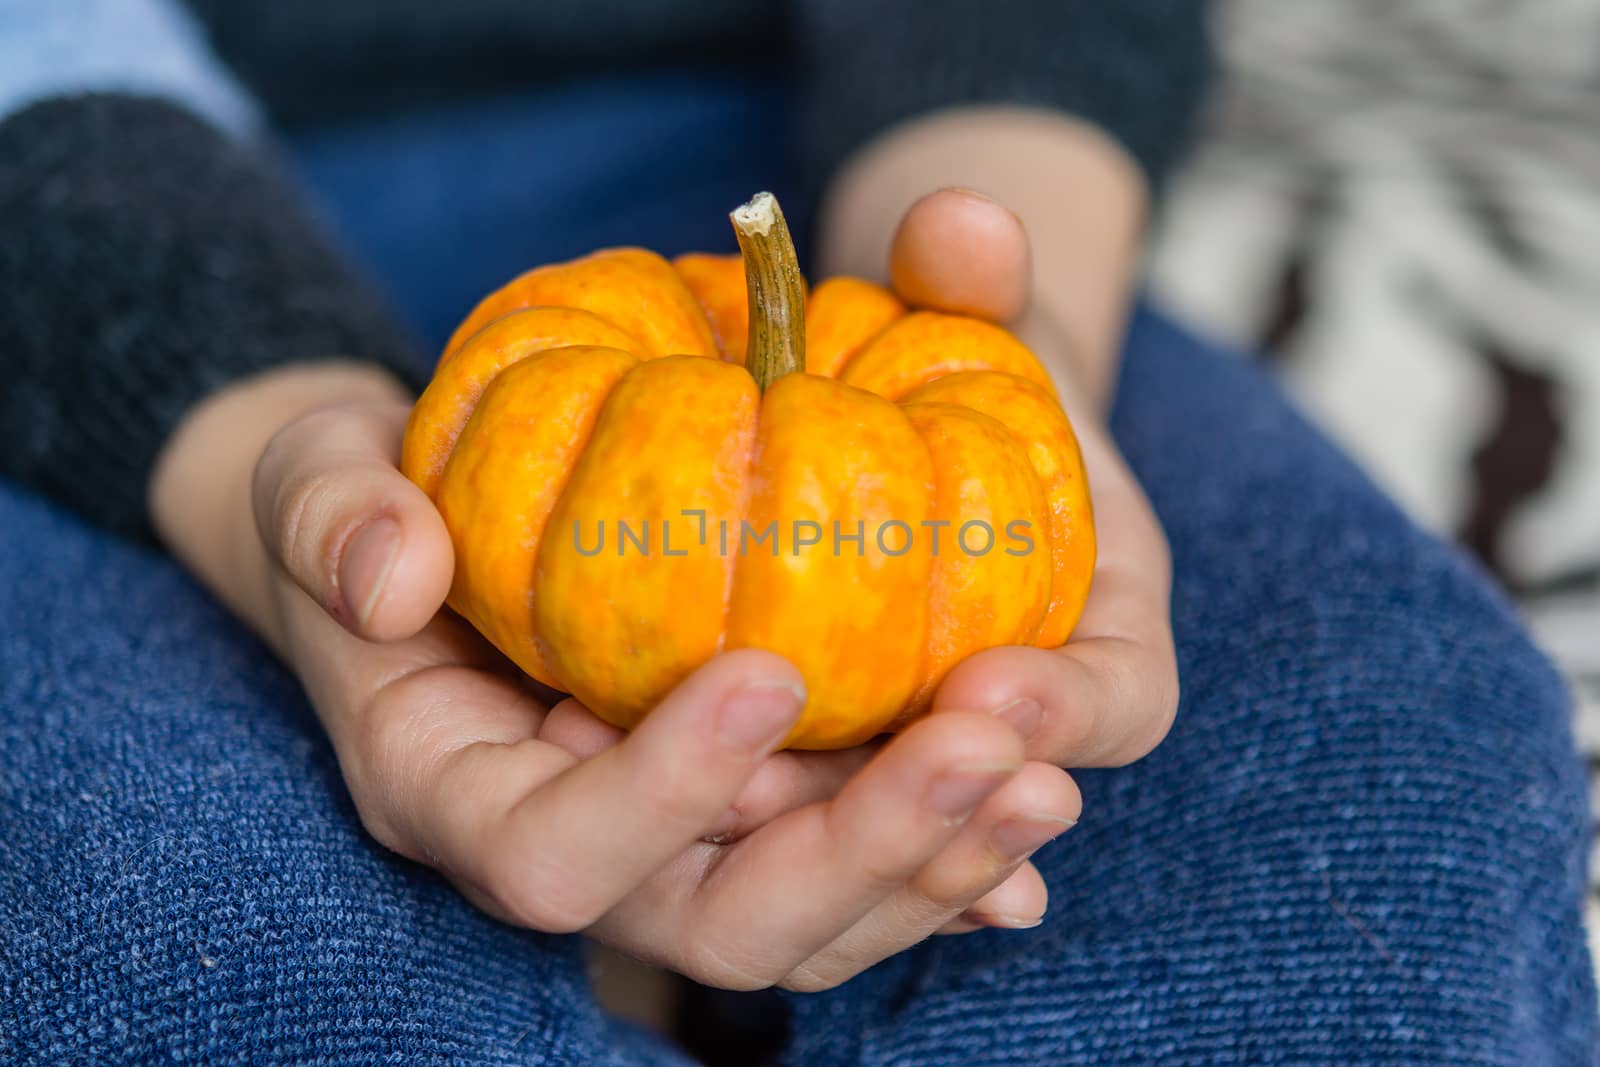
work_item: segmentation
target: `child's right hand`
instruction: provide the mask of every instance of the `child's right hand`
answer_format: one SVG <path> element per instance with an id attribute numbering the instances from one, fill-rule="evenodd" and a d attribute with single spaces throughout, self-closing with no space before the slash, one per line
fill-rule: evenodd
<path id="1" fill-rule="evenodd" d="M 475 632 L 440 608 L 452 574 L 450 539 L 430 501 L 394 468 L 408 404 L 395 385 L 370 369 L 326 364 L 282 370 L 232 388 L 203 403 L 174 435 L 153 482 L 152 512 L 169 543 L 297 672 L 326 727 L 365 825 L 387 847 L 443 871 L 472 901 L 505 920 L 552 932 L 585 931 L 619 949 L 708 983 L 733 988 L 825 989 L 941 929 L 1031 925 L 1045 907 L 1044 885 L 1025 857 L 1076 819 L 1080 798 L 1065 772 L 1025 760 L 1022 740 L 1002 718 L 974 711 L 929 716 L 880 749 L 822 754 L 772 753 L 800 711 L 800 678 L 782 658 L 752 650 L 723 655 L 686 680 L 629 736 L 613 731 L 571 699 L 549 708 Z"/>

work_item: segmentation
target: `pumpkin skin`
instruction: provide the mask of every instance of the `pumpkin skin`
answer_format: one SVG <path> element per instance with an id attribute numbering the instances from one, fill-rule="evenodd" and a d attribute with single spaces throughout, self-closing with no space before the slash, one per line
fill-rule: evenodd
<path id="1" fill-rule="evenodd" d="M 805 372 L 778 376 L 763 392 L 744 363 L 750 339 L 746 268 L 740 256 L 687 255 L 673 261 L 628 247 L 530 271 L 484 299 L 454 334 L 407 426 L 400 466 L 437 506 L 453 538 L 457 562 L 449 604 L 531 677 L 580 699 L 606 722 L 630 729 L 674 686 L 719 651 L 756 646 L 786 656 L 806 679 L 807 703 L 785 746 L 820 750 L 855 745 L 920 713 L 948 669 L 973 652 L 1002 644 L 1058 646 L 1068 638 L 1087 597 L 1096 552 L 1092 516 L 1079 446 L 1042 365 L 1003 328 L 974 319 L 906 309 L 884 288 L 855 278 L 832 278 L 816 286 L 804 305 Z"/>

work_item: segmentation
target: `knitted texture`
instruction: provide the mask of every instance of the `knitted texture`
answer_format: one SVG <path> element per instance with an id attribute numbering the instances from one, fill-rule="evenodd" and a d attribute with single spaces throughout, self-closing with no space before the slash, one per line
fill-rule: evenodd
<path id="1" fill-rule="evenodd" d="M 1175 607 L 1185 688 L 1177 729 L 1155 756 L 1129 769 L 1084 775 L 1084 822 L 1037 857 L 1051 885 L 1051 915 L 1039 930 L 934 940 L 830 994 L 796 998 L 789 1063 L 924 1066 L 1053 1063 L 1591 1064 L 1595 1005 L 1578 917 L 1584 796 L 1559 683 L 1476 576 L 1407 525 L 1244 369 L 1147 320 L 1133 345 L 1118 429 L 1167 523 L 1179 567 Z M 361 831 L 327 746 L 289 679 L 166 561 L 103 537 L 8 488 L 0 490 L 0 578 L 15 625 L 0 644 L 0 879 L 0 1062 L 61 1064 L 167 1062 L 643 1064 L 674 1061 L 671 1051 L 608 1028 L 588 999 L 573 940 L 519 934 L 476 913 L 431 873 L 384 855 Z"/>
<path id="2" fill-rule="evenodd" d="M 387 854 L 363 834 L 331 754 L 294 681 L 167 559 L 89 529 L 0 482 L 0 581 L 9 620 L 0 649 L 0 917 L 0 1064 L 55 1065 L 277 1063 L 312 1064 L 681 1064 L 668 1050 L 631 1051 L 636 1040 L 608 1023 L 590 1003 L 577 941 L 513 932 L 477 912 L 439 877 Z"/>
<path id="3" fill-rule="evenodd" d="M 811 0 L 687 0 L 667 3 L 660 0 L 480 0 L 337 0 L 184 0 L 207 29 L 212 46 L 281 125 L 296 128 L 445 103 L 586 76 L 712 62 L 728 64 L 772 62 L 784 48 L 784 9 Z"/>
<path id="4" fill-rule="evenodd" d="M 148 533 L 145 496 L 148 473 L 168 433 L 195 401 L 231 381 L 288 362 L 343 356 L 405 366 L 412 344 L 379 298 L 335 249 L 261 150 L 232 141 L 172 103 L 109 94 L 59 99 L 32 105 L 0 123 L 0 349 L 7 359 L 7 382 L 0 394 L 0 417 L 11 439 L 0 455 L 0 471 L 52 495 L 95 521 L 127 534 Z"/>
<path id="5" fill-rule="evenodd" d="M 1515 1067 L 1596 1062 L 1595 997 L 1579 915 L 1586 822 L 1583 779 L 1569 737 L 1567 692 L 1496 594 L 1455 552 L 1417 531 L 1246 365 L 1146 315 L 1133 330 L 1114 430 L 1159 512 L 1173 549 L 1176 578 L 1173 609 L 1184 695 L 1173 732 L 1155 754 L 1128 769 L 1080 773 L 1085 816 L 1073 832 L 1035 857 L 1051 888 L 1045 924 L 1024 936 L 994 933 L 932 941 L 828 995 L 797 999 L 791 1063 L 952 1064 L 1492 1064 Z"/>
<path id="6" fill-rule="evenodd" d="M 1212 56 L 1206 22 L 1208 4 L 1194 0 L 1048 0 L 873 0 L 812 0 L 794 8 L 808 94 L 803 101 L 802 141 L 808 159 L 831 165 L 888 124 L 920 113 L 965 103 L 1012 103 L 1063 110 L 1102 127 L 1126 148 L 1155 186 L 1184 148 L 1211 72 Z"/>

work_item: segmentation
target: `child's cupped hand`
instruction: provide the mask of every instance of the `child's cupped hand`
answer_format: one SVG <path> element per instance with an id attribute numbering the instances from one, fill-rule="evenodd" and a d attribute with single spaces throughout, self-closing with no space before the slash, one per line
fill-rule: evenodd
<path id="1" fill-rule="evenodd" d="M 1170 723 L 1165 544 L 1143 498 L 1099 429 L 1082 427 L 1103 544 L 1133 547 L 1108 553 L 1078 635 L 1062 650 L 998 648 L 961 664 L 939 692 L 933 713 L 884 743 L 837 753 L 774 752 L 804 703 L 801 677 L 780 657 L 752 649 L 720 655 L 676 688 L 631 735 L 602 723 L 572 698 L 553 703 L 442 605 L 452 577 L 451 541 L 430 500 L 395 469 L 408 405 L 397 389 L 364 369 L 289 369 L 214 398 L 176 434 L 152 484 L 155 521 L 176 551 L 276 648 L 300 678 L 330 737 L 365 827 L 388 848 L 440 870 L 474 902 L 500 919 L 550 932 L 579 932 L 710 985 L 826 989 L 934 933 L 1034 925 L 1046 907 L 1046 887 L 1027 857 L 1076 821 L 1080 796 L 1062 766 L 1123 762 L 1152 747 Z M 912 209 L 897 241 L 896 277 L 920 278 L 913 303 L 952 303 L 999 318 L 1017 312 L 1029 281 L 1026 236 L 1009 212 L 965 194 L 938 193 Z M 274 426 L 244 495 L 219 486 L 209 525 L 181 506 L 221 478 L 218 439 L 248 439 L 249 425 Z M 980 273 L 917 268 L 954 251 Z M 260 536 L 238 538 L 243 514 Z"/>

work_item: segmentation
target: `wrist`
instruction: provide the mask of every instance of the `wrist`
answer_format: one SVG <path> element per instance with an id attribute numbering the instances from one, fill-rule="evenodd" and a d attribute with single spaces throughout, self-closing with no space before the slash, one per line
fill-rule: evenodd
<path id="1" fill-rule="evenodd" d="M 941 186 L 963 186 L 983 192 L 1017 214 L 1029 232 L 1035 263 L 1029 313 L 1013 326 L 1053 369 L 1065 391 L 1082 398 L 1083 411 L 1103 411 L 1109 402 L 1147 207 L 1147 188 L 1138 166 L 1121 146 L 1090 124 L 1059 113 L 1015 107 L 976 107 L 940 112 L 897 126 L 858 153 L 840 172 L 825 198 L 819 226 L 821 272 L 882 276 L 884 255 L 899 219 L 916 199 Z"/>
<path id="2" fill-rule="evenodd" d="M 282 652 L 271 595 L 272 568 L 255 526 L 250 489 L 255 466 L 268 442 L 283 426 L 312 411 L 340 404 L 361 402 L 410 403 L 409 392 L 387 372 L 371 364 L 330 361 L 285 366 L 232 384 L 205 399 L 188 412 L 166 442 L 150 475 L 147 498 L 153 526 L 174 555 L 235 613 Z"/>

